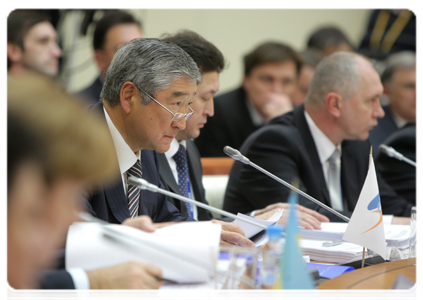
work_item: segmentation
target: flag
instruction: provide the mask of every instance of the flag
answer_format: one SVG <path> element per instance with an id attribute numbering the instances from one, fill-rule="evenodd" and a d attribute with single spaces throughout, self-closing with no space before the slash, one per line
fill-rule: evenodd
<path id="1" fill-rule="evenodd" d="M 386 259 L 386 243 L 381 204 L 376 174 L 372 156 L 370 153 L 369 166 L 367 176 L 361 191 L 356 205 L 346 230 L 343 236 L 343 240 L 368 248 L 375 252 L 385 259 Z"/>
<path id="2" fill-rule="evenodd" d="M 297 217 L 295 208 L 298 201 L 298 196 L 296 192 L 291 191 L 288 202 L 290 206 L 288 221 L 286 228 L 286 240 L 284 250 L 282 253 L 281 263 L 282 277 L 282 289 L 314 289 L 314 282 L 308 270 L 308 268 L 303 258 L 299 245 L 300 234 L 299 234 Z"/>

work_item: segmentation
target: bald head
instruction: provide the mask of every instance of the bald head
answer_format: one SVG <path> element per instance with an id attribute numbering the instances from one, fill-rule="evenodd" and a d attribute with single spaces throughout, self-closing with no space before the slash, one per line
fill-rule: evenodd
<path id="1" fill-rule="evenodd" d="M 317 66 L 312 80 L 310 84 L 309 90 L 305 100 L 306 105 L 316 107 L 323 104 L 327 94 L 334 92 L 346 99 L 350 99 L 356 93 L 361 90 L 362 86 L 361 72 L 365 69 L 372 69 L 376 72 L 371 62 L 365 57 L 355 53 L 343 51 L 338 51 L 324 58 Z"/>

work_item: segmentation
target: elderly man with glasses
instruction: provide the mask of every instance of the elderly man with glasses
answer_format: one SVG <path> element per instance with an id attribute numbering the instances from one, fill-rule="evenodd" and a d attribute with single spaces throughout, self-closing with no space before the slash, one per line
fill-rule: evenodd
<path id="1" fill-rule="evenodd" d="M 189 107 L 201 81 L 201 74 L 196 64 L 184 50 L 172 43 L 152 38 L 144 38 L 131 41 L 119 50 L 114 57 L 108 69 L 105 83 L 100 96 L 103 101 L 90 108 L 103 114 L 113 139 L 120 170 L 115 182 L 111 184 L 103 184 L 102 189 L 89 197 L 89 209 L 96 217 L 112 223 L 121 223 L 126 219 L 141 215 L 149 215 L 154 222 L 167 222 L 193 220 L 192 218 L 181 216 L 180 212 L 161 194 L 139 189 L 127 182 L 128 176 L 138 176 L 157 186 L 163 187 L 159 176 L 157 152 L 161 153 L 166 152 L 179 131 L 185 129 L 187 121 L 195 112 Z M 255 246 L 250 240 L 246 239 L 237 225 L 230 225 L 233 227 L 222 229 L 221 241 L 236 243 L 242 246 Z"/>

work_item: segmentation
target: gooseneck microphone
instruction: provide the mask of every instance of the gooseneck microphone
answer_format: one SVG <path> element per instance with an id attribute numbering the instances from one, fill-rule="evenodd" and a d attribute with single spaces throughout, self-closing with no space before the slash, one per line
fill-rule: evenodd
<path id="1" fill-rule="evenodd" d="M 299 194 L 318 205 L 335 215 L 347 222 L 349 222 L 350 219 L 333 209 L 321 202 L 309 195 L 278 177 L 264 169 L 253 163 L 246 157 L 242 155 L 239 151 L 229 146 L 225 146 L 223 150 L 225 154 L 229 156 L 234 159 L 251 166 L 263 173 L 282 184 Z"/>
<path id="2" fill-rule="evenodd" d="M 402 154 L 397 151 L 393 148 L 384 144 L 382 144 L 378 147 L 381 151 L 382 152 L 388 156 L 394 158 L 398 160 L 403 161 L 415 167 L 416 167 L 416 163 L 413 161 L 409 159 Z"/>
<path id="3" fill-rule="evenodd" d="M 150 183 L 144 179 L 131 176 L 128 177 L 128 181 L 131 185 L 139 187 L 141 189 L 159 193 L 175 198 L 181 201 L 190 203 L 197 206 L 216 213 L 235 219 L 237 219 L 254 225 L 263 229 L 267 229 L 267 226 L 242 217 L 211 206 L 188 198 L 178 194 L 162 189 L 155 185 Z"/>

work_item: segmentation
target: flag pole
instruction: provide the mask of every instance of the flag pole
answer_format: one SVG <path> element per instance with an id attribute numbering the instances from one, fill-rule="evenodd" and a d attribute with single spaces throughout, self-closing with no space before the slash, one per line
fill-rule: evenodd
<path id="1" fill-rule="evenodd" d="M 364 268 L 365 262 L 365 247 L 363 247 L 362 261 L 362 265 L 361 268 Z"/>
<path id="2" fill-rule="evenodd" d="M 364 268 L 365 264 L 365 247 L 363 247 L 362 259 L 362 263 L 361 268 Z M 371 145 L 370 151 L 370 155 L 372 155 L 372 147 Z"/>

